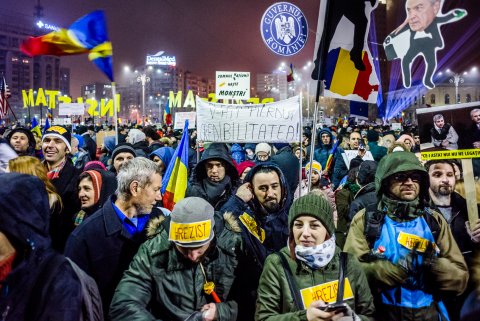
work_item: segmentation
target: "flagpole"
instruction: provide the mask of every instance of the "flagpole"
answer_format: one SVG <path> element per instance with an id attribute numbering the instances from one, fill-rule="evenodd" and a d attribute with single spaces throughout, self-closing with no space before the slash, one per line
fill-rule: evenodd
<path id="1" fill-rule="evenodd" d="M 9 103 L 5 96 L 3 98 L 7 105 L 7 109 L 10 110 L 16 122 L 18 122 L 18 120 Z"/>
<path id="2" fill-rule="evenodd" d="M 115 145 L 118 145 L 118 127 L 117 108 L 116 91 L 116 87 L 115 82 L 112 82 L 112 93 L 113 99 L 114 113 L 115 131 Z"/>
<path id="3" fill-rule="evenodd" d="M 303 144 L 302 146 L 303 130 L 303 121 L 302 98 L 302 94 L 300 91 L 300 97 L 299 95 L 300 101 L 299 107 L 300 115 L 299 122 L 300 130 L 300 134 L 299 139 L 300 147 L 299 152 L 300 150 L 299 161 L 299 196 L 303 196 L 301 194 L 302 174 L 302 150 Z"/>
<path id="4" fill-rule="evenodd" d="M 329 28 L 329 24 L 325 22 L 322 37 L 320 41 L 319 48 L 320 55 L 317 54 L 318 63 L 317 86 L 315 101 L 314 115 L 313 120 L 313 126 L 311 142 L 310 161 L 310 169 L 312 165 L 315 148 L 315 141 L 317 129 L 317 117 L 319 106 L 319 97 L 324 95 L 324 84 L 322 79 L 324 75 L 325 63 L 320 59 L 326 60 L 326 56 L 328 55 L 328 48 L 325 44 L 326 40 L 326 36 L 332 31 Z M 327 0 L 324 21 L 328 23 L 328 19 L 330 4 L 331 0 Z M 310 170 L 308 177 L 308 191 L 310 191 L 311 185 L 311 178 L 312 170 Z"/>

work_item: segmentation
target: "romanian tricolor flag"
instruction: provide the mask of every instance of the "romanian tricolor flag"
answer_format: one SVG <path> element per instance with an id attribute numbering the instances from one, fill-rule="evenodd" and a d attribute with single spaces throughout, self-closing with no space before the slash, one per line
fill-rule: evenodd
<path id="1" fill-rule="evenodd" d="M 188 124 L 188 120 L 186 120 L 182 137 L 180 143 L 175 151 L 172 159 L 170 162 L 163 180 L 162 190 L 161 190 L 163 197 L 163 206 L 171 211 L 176 203 L 184 198 L 186 193 L 188 176 L 188 151 L 189 145 Z"/>
<path id="2" fill-rule="evenodd" d="M 94 62 L 107 76 L 113 82 L 112 53 L 112 45 L 108 38 L 105 16 L 103 11 L 99 10 L 86 15 L 75 22 L 67 29 L 61 29 L 39 37 L 31 37 L 22 43 L 21 47 L 21 51 L 29 56 L 46 55 L 54 55 L 58 56 L 84 54 L 87 53 L 90 60 Z"/>
<path id="3" fill-rule="evenodd" d="M 291 62 L 290 67 L 290 69 L 288 74 L 287 77 L 287 82 L 291 82 L 294 81 L 294 76 L 293 65 Z"/>
<path id="4" fill-rule="evenodd" d="M 338 147 L 340 140 L 337 140 L 337 141 L 334 145 L 328 157 L 325 167 L 325 172 L 328 172 L 330 170 L 333 160 L 334 157 Z"/>
<path id="5" fill-rule="evenodd" d="M 361 97 L 364 101 L 368 101 L 369 97 L 372 92 L 378 92 L 379 84 L 374 85 L 370 83 L 370 77 L 373 71 L 367 53 L 364 51 L 362 55 L 362 60 L 365 66 L 365 70 L 361 71 L 357 70 L 350 58 L 350 52 L 342 48 L 337 48 L 332 50 L 328 53 L 325 77 L 325 89 L 342 96 L 355 95 Z"/>
<path id="6" fill-rule="evenodd" d="M 37 137 L 42 138 L 42 134 L 40 128 L 40 126 L 36 118 L 35 117 L 32 119 L 31 128 L 31 132 L 35 134 Z"/>
<path id="7" fill-rule="evenodd" d="M 173 121 L 172 122 L 172 117 L 170 108 L 169 104 L 169 100 L 167 100 L 167 101 L 164 112 L 164 124 L 168 125 L 172 125 Z"/>

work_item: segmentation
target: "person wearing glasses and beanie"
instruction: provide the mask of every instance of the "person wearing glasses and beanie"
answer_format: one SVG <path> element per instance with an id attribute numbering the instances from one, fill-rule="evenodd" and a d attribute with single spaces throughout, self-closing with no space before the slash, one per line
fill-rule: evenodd
<path id="1" fill-rule="evenodd" d="M 389 154 L 380 161 L 375 178 L 377 202 L 359 211 L 353 218 L 347 238 L 344 250 L 357 256 L 365 272 L 375 297 L 376 320 L 423 320 L 427 321 L 448 320 L 448 314 L 440 298 L 459 295 L 466 289 L 468 278 L 467 266 L 448 224 L 440 213 L 429 206 L 429 178 L 427 172 L 413 153 L 401 151 Z"/>
<path id="2" fill-rule="evenodd" d="M 255 320 L 261 321 L 274 320 L 336 320 L 349 321 L 372 320 L 374 312 L 373 300 L 365 274 L 354 256 L 342 254 L 340 248 L 335 245 L 335 230 L 331 206 L 324 196 L 310 193 L 295 200 L 289 210 L 288 224 L 290 232 L 288 245 L 279 252 L 269 255 L 266 260 L 259 284 Z M 340 287 L 339 280 L 343 280 L 343 302 L 337 302 L 337 292 Z M 330 306 L 337 303 L 336 307 Z"/>

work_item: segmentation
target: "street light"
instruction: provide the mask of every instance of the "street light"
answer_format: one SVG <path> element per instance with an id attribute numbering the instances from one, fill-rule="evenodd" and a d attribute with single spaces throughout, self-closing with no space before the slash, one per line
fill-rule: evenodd
<path id="1" fill-rule="evenodd" d="M 142 86 L 142 124 L 145 125 L 145 84 L 150 81 L 150 77 L 147 76 L 146 73 L 139 74 L 141 75 L 137 77 L 137 82 L 140 82 Z"/>
<path id="2" fill-rule="evenodd" d="M 456 103 L 459 103 L 458 94 L 458 88 L 459 84 L 464 83 L 464 79 L 462 78 L 460 74 L 456 73 L 449 79 L 449 82 L 454 84 L 455 86 L 455 97 Z"/>

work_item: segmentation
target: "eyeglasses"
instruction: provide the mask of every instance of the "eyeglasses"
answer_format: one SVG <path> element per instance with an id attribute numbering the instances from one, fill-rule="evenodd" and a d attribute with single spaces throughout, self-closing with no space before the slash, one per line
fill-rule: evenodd
<path id="1" fill-rule="evenodd" d="M 414 172 L 410 173 L 401 173 L 395 174 L 392 179 L 403 183 L 410 179 L 414 182 L 419 183 L 422 179 L 423 178 L 422 174 Z"/>

